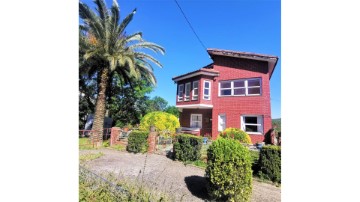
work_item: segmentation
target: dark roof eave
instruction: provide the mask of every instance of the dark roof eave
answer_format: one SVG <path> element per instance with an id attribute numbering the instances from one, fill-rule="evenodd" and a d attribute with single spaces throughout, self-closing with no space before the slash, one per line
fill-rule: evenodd
<path id="1" fill-rule="evenodd" d="M 193 72 L 192 72 L 182 75 L 175 77 L 172 78 L 173 81 L 176 82 L 186 79 L 201 75 L 210 76 L 216 77 L 214 76 L 219 76 L 219 73 L 217 72 L 213 72 L 198 70 Z"/>

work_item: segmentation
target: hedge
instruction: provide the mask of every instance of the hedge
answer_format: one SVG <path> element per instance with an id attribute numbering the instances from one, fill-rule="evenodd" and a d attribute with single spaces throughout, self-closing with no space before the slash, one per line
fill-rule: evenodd
<path id="1" fill-rule="evenodd" d="M 236 140 L 230 139 L 219 138 L 210 145 L 207 153 L 208 159 L 205 176 L 206 178 L 208 191 L 210 196 L 217 201 L 250 201 L 252 190 L 252 180 L 251 157 L 248 149 Z"/>
<path id="2" fill-rule="evenodd" d="M 176 136 L 176 138 L 175 142 L 173 146 L 174 154 L 175 159 L 186 162 L 189 161 L 195 161 L 200 159 L 201 153 L 202 141 L 202 137 L 192 135 L 188 134 L 181 134 Z"/>
<path id="3" fill-rule="evenodd" d="M 127 151 L 137 153 L 141 152 L 142 153 L 148 152 L 147 151 L 148 147 L 148 143 L 147 141 L 149 132 L 143 131 L 139 131 L 133 130 L 129 135 L 128 140 Z"/>
<path id="4" fill-rule="evenodd" d="M 260 155 L 258 164 L 259 168 L 259 176 L 264 179 L 270 180 L 274 182 L 281 183 L 281 147 L 272 145 L 270 146 L 263 146 L 260 152 Z"/>
<path id="5" fill-rule="evenodd" d="M 249 135 L 245 132 L 237 128 L 227 128 L 219 134 L 221 137 L 226 138 L 231 138 L 237 140 L 238 140 L 242 143 L 251 144 L 251 139 Z"/>
<path id="6" fill-rule="evenodd" d="M 147 114 L 141 119 L 139 129 L 145 131 L 149 131 L 150 127 L 151 126 L 155 126 L 158 132 L 163 133 L 167 133 L 174 134 L 176 129 L 177 128 L 181 126 L 177 117 L 171 114 L 165 112 L 155 111 L 157 112 L 152 112 Z"/>

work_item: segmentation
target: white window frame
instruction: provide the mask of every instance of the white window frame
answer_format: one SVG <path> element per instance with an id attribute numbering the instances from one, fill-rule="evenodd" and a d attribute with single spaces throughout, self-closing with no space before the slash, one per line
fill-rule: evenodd
<path id="1" fill-rule="evenodd" d="M 218 132 L 221 132 L 226 129 L 226 114 L 219 114 L 218 117 Z M 220 126 L 220 117 L 224 117 L 224 124 L 223 125 L 225 126 Z M 222 130 L 220 130 L 220 127 L 222 127 Z"/>
<path id="2" fill-rule="evenodd" d="M 201 120 L 199 121 L 195 121 L 201 123 L 199 125 L 201 126 L 197 128 L 202 128 L 202 114 L 191 114 L 190 121 L 190 127 L 192 128 L 196 128 L 192 126 L 194 125 L 191 123 L 193 123 L 192 119 L 193 121 L 193 116 L 199 116 Z"/>
<path id="3" fill-rule="evenodd" d="M 204 80 L 203 85 L 203 99 L 206 100 L 211 100 L 211 81 L 207 80 Z M 206 89 L 210 90 L 208 92 L 210 93 L 207 95 L 205 95 L 205 89 Z M 205 88 L 205 83 L 209 83 L 209 87 L 207 88 Z M 205 98 L 205 96 L 208 96 L 208 99 Z"/>
<path id="4" fill-rule="evenodd" d="M 262 115 L 242 115 L 240 119 L 241 121 L 241 129 L 247 133 L 250 134 L 262 135 L 264 130 L 264 120 Z M 255 126 L 254 125 L 258 127 L 258 131 L 256 132 L 252 132 L 246 131 L 246 125 L 251 125 Z M 251 123 L 245 123 L 245 117 L 256 117 L 257 119 L 257 124 Z"/>
<path id="5" fill-rule="evenodd" d="M 178 100 L 176 101 L 180 102 L 183 101 L 184 88 L 184 84 L 180 84 L 179 86 L 178 84 Z M 180 92 L 180 90 L 182 86 L 182 90 Z"/>
<path id="6" fill-rule="evenodd" d="M 242 79 L 232 80 L 220 81 L 219 84 L 219 89 L 218 96 L 221 97 L 238 96 L 258 96 L 262 95 L 262 79 L 260 78 L 251 78 L 249 79 Z M 260 82 L 260 86 L 253 86 L 249 87 L 247 82 L 252 80 L 259 80 Z M 260 88 L 260 93 L 258 94 L 249 94 L 248 91 L 249 88 Z M 237 89 L 243 89 L 241 88 L 245 88 L 245 94 L 241 95 L 234 95 L 234 90 Z M 234 87 L 234 82 L 238 82 L 236 81 L 244 81 L 244 87 Z M 221 88 L 221 84 L 224 83 L 229 83 L 227 82 L 231 82 L 231 87 L 229 88 Z M 221 95 L 221 91 L 224 90 L 228 90 L 231 89 L 231 95 Z"/>
<path id="7" fill-rule="evenodd" d="M 191 82 L 189 82 L 185 84 L 185 89 L 184 90 L 185 92 L 184 95 L 185 93 L 184 97 L 184 101 L 190 101 L 190 97 L 191 87 Z M 189 94 L 187 95 L 186 96 L 187 90 Z"/>
<path id="8" fill-rule="evenodd" d="M 198 100 L 199 88 L 199 81 L 194 81 L 193 83 L 192 96 L 192 100 Z M 196 95 L 195 93 L 195 89 L 197 89 L 197 90 L 198 91 Z M 197 85 L 197 87 L 195 88 L 195 82 Z"/>

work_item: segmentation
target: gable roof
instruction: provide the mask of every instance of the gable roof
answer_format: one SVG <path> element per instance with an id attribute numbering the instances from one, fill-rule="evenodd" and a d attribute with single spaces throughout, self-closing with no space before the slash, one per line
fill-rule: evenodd
<path id="1" fill-rule="evenodd" d="M 268 70 L 270 74 L 270 79 L 277 63 L 278 59 L 278 57 L 277 56 L 261 54 L 248 52 L 243 52 L 227 50 L 217 49 L 210 48 L 206 50 L 212 59 L 213 59 L 213 56 L 221 56 L 228 57 L 241 58 L 253 60 L 264 61 L 268 62 Z"/>
<path id="2" fill-rule="evenodd" d="M 177 76 L 172 78 L 172 80 L 176 82 L 189 78 L 200 75 L 215 76 L 219 76 L 219 71 L 212 69 L 212 67 L 213 63 L 210 64 L 205 66 L 197 70 L 181 75 Z"/>

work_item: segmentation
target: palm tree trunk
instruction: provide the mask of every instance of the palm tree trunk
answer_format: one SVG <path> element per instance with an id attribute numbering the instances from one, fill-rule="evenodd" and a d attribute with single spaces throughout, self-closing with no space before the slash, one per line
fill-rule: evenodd
<path id="1" fill-rule="evenodd" d="M 95 143 L 95 147 L 100 147 L 102 144 L 103 131 L 104 121 L 106 109 L 106 87 L 108 82 L 109 76 L 109 70 L 108 68 L 104 68 L 101 72 L 101 78 L 99 86 L 99 91 L 96 102 L 94 120 L 92 128 L 92 136 L 93 140 Z"/>

